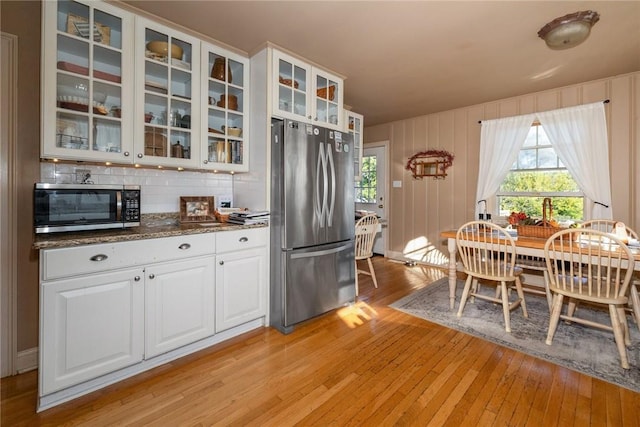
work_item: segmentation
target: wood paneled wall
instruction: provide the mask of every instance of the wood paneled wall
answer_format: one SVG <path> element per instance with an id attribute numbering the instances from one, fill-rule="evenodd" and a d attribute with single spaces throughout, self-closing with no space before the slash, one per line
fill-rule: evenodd
<path id="1" fill-rule="evenodd" d="M 410 258 L 438 264 L 446 260 L 446 244 L 439 236 L 440 230 L 453 229 L 474 217 L 481 126 L 478 121 L 543 111 L 607 100 L 611 101 L 606 107 L 609 142 L 613 208 L 613 216 L 636 230 L 640 229 L 640 177 L 638 170 L 640 162 L 640 72 L 589 82 L 432 114 L 364 128 L 364 143 L 390 140 L 390 180 L 402 182 L 401 188 L 390 187 L 392 193 L 388 196 L 389 216 L 388 255 L 393 258 Z M 422 179 L 416 181 L 404 167 L 409 157 L 416 153 L 429 149 L 445 149 L 456 156 L 445 180 Z"/>

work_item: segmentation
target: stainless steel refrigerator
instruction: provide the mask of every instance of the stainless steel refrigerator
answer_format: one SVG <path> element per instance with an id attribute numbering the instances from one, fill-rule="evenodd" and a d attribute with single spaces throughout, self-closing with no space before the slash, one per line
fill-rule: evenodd
<path id="1" fill-rule="evenodd" d="M 353 147 L 351 135 L 312 125 L 294 121 L 272 119 L 271 159 L 271 270 L 270 324 L 285 334 L 291 332 L 295 324 L 355 301 L 354 238 L 354 180 Z"/>

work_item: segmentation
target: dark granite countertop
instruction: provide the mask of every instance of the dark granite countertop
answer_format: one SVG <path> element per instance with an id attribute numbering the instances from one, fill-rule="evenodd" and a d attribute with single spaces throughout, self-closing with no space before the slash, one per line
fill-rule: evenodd
<path id="1" fill-rule="evenodd" d="M 100 230 L 41 234 L 36 234 L 34 238 L 33 249 L 45 249 L 58 248 L 89 244 L 110 243 L 144 239 L 150 239 L 183 235 L 198 234 L 254 228 L 262 228 L 267 226 L 266 224 L 244 225 L 225 223 L 180 223 L 178 214 L 146 214 L 142 215 L 140 226 L 121 229 Z"/>

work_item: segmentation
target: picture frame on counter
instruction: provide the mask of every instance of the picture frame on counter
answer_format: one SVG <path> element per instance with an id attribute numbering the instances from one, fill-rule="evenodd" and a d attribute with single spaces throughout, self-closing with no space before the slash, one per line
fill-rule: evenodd
<path id="1" fill-rule="evenodd" d="M 215 208 L 215 198 L 212 196 L 180 196 L 180 222 L 184 223 L 205 222 L 212 222 L 217 221 L 214 214 Z"/>

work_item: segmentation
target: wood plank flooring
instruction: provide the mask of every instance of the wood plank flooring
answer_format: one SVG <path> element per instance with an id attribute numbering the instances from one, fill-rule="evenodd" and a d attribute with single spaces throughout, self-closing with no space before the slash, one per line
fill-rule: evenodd
<path id="1" fill-rule="evenodd" d="M 444 426 L 640 426 L 640 394 L 630 391 L 523 354 L 422 320 L 388 308 L 388 304 L 446 274 L 444 270 L 419 266 L 410 267 L 375 256 L 374 264 L 380 288 L 374 289 L 369 276 L 360 275 L 360 299 L 355 306 L 332 312 L 298 327 L 286 337 L 270 327 L 254 331 L 41 413 L 35 414 L 37 372 L 1 379 L 1 426 L 118 425 L 188 426 L 374 426 L 397 425 Z"/>

